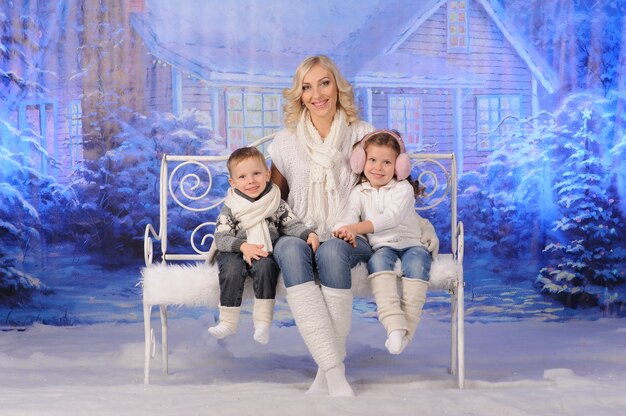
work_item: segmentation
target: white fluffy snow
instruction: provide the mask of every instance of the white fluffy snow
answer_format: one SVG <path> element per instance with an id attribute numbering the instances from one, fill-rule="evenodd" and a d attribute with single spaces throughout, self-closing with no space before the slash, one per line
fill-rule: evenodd
<path id="1" fill-rule="evenodd" d="M 626 413 L 626 331 L 623 320 L 608 318 L 592 321 L 546 322 L 534 319 L 497 323 L 468 323 L 467 328 L 467 390 L 456 390 L 454 377 L 447 373 L 449 354 L 449 324 L 426 314 L 414 341 L 401 356 L 391 356 L 385 351 L 382 326 L 355 315 L 348 345 L 347 375 L 356 393 L 357 398 L 334 398 L 304 394 L 316 369 L 295 327 L 272 326 L 270 344 L 263 346 L 253 342 L 250 314 L 243 315 L 238 334 L 221 342 L 212 339 L 205 330 L 214 320 L 210 312 L 196 317 L 184 310 L 174 310 L 170 325 L 170 376 L 162 375 L 159 348 L 153 363 L 150 386 L 143 385 L 143 325 L 139 322 L 120 324 L 108 323 L 69 327 L 35 326 L 24 331 L 7 331 L 0 333 L 0 413 L 6 416 L 43 415 L 81 416 L 112 415 L 323 415 L 478 415 L 482 416 L 551 415 L 617 415 Z"/>

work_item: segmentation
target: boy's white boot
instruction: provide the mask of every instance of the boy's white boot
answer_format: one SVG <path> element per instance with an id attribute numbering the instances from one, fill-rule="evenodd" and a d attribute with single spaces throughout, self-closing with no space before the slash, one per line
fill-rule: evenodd
<path id="1" fill-rule="evenodd" d="M 405 312 L 408 329 L 406 337 L 407 341 L 411 341 L 421 318 L 422 310 L 426 300 L 426 296 L 429 283 L 426 281 L 419 279 L 410 279 L 402 276 L 402 295 L 401 302 L 402 310 Z"/>
<path id="2" fill-rule="evenodd" d="M 395 273 L 391 271 L 378 272 L 373 273 L 368 277 L 377 307 L 378 318 L 388 334 L 385 344 L 390 354 L 400 354 L 404 349 L 407 343 L 404 340 L 409 328 L 405 314 L 402 308 L 397 288 L 397 278 Z"/>
<path id="3" fill-rule="evenodd" d="M 342 363 L 344 353 L 340 351 L 329 311 L 321 291 L 315 283 L 311 281 L 287 288 L 287 300 L 298 329 L 310 353 L 320 369 L 324 373 L 329 395 L 337 397 L 352 397 L 354 393 L 345 376 L 345 369 Z"/>
<path id="4" fill-rule="evenodd" d="M 208 331 L 211 335 L 218 339 L 222 339 L 228 336 L 235 334 L 237 329 L 240 315 L 241 307 L 231 307 L 219 306 L 219 313 L 220 311 L 219 321 L 218 325 L 209 328 Z"/>
<path id="5" fill-rule="evenodd" d="M 254 327 L 254 335 L 253 337 L 255 341 L 261 344 L 267 344 L 269 340 L 269 332 L 272 322 L 275 303 L 275 299 L 261 299 L 255 298 L 253 308 L 252 318 Z"/>

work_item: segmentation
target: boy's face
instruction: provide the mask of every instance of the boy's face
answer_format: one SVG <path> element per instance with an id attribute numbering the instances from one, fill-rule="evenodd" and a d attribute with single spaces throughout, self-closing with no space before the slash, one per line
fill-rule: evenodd
<path id="1" fill-rule="evenodd" d="M 267 183 L 270 179 L 270 172 L 266 164 L 257 158 L 246 158 L 235 164 L 231 169 L 231 176 L 229 179 L 229 184 L 250 198 L 256 198 L 265 190 Z"/>

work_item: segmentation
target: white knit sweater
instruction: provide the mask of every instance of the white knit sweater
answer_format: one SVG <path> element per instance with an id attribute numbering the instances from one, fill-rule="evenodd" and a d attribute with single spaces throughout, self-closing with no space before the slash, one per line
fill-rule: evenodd
<path id="1" fill-rule="evenodd" d="M 315 230 L 322 241 L 329 239 L 331 230 L 325 229 L 317 224 L 307 223 L 307 199 L 309 187 L 309 171 L 311 159 L 296 137 L 295 132 L 289 129 L 283 129 L 276 134 L 268 149 L 273 164 L 285 178 L 289 187 L 288 203 L 296 215 L 304 221 L 305 225 Z M 344 163 L 335 170 L 339 187 L 340 200 L 345 203 L 351 190 L 358 178 L 350 169 L 349 162 L 353 144 L 359 140 L 366 134 L 374 130 L 372 125 L 363 121 L 358 121 L 351 124 L 348 129 L 350 136 L 342 140 L 340 150 L 344 157 Z"/>
<path id="2" fill-rule="evenodd" d="M 335 228 L 368 220 L 372 222 L 375 232 L 367 234 L 367 239 L 374 250 L 384 246 L 398 249 L 402 249 L 413 246 L 425 246 L 421 241 L 422 232 L 419 221 L 419 217 L 414 208 L 415 200 L 413 187 L 406 180 L 400 181 L 392 180 L 390 183 L 378 189 L 374 188 L 367 182 L 357 185 L 350 194 L 348 202 L 338 219 Z"/>

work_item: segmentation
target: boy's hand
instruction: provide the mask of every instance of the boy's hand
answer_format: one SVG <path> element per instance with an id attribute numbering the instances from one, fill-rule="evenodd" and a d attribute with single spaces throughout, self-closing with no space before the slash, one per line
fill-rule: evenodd
<path id="1" fill-rule="evenodd" d="M 338 229 L 333 231 L 332 234 L 334 237 L 342 239 L 347 242 L 351 244 L 354 247 L 356 247 L 356 235 L 350 226 L 343 226 L 345 227 L 341 227 Z"/>
<path id="2" fill-rule="evenodd" d="M 314 253 L 316 252 L 320 245 L 319 236 L 315 233 L 310 233 L 308 236 L 307 240 L 307 244 L 311 247 Z"/>
<path id="3" fill-rule="evenodd" d="M 264 244 L 251 244 L 246 242 L 240 246 L 240 250 L 242 253 L 246 262 L 251 266 L 252 260 L 258 260 L 262 257 L 266 257 L 270 254 L 267 251 L 263 250 Z"/>

